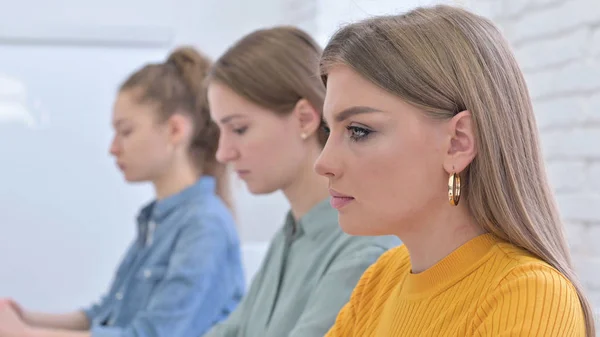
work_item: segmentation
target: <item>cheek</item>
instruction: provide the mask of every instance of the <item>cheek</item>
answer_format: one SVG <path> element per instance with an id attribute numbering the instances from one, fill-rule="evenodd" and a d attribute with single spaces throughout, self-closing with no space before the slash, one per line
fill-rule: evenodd
<path id="1" fill-rule="evenodd" d="M 406 184 L 414 181 L 418 166 L 414 161 L 419 159 L 413 157 L 410 150 L 402 146 L 392 146 L 397 142 L 382 142 L 376 146 L 365 149 L 368 153 L 361 162 L 353 165 L 359 169 L 358 175 L 366 178 L 364 179 L 355 179 L 362 182 L 361 190 L 370 192 L 368 199 L 373 201 L 374 203 L 383 205 L 395 202 L 406 197 Z"/>
<path id="2" fill-rule="evenodd" d="M 167 144 L 159 134 L 155 133 L 140 133 L 132 136 L 124 146 L 125 151 L 127 151 L 129 156 L 143 162 L 150 163 L 166 156 L 167 149 Z"/>
<path id="3" fill-rule="evenodd" d="M 354 164 L 357 169 L 355 181 L 360 182 L 359 191 L 363 191 L 366 203 L 380 214 L 392 212 L 391 216 L 401 216 L 412 212 L 420 208 L 424 205 L 430 203 L 431 199 L 436 197 L 436 193 L 441 191 L 440 197 L 445 192 L 442 184 L 440 189 L 436 187 L 439 183 L 439 172 L 442 168 L 437 162 L 438 155 L 433 151 L 430 143 L 420 137 L 414 137 L 410 135 L 404 135 L 390 140 L 386 140 L 364 150 L 368 153 L 359 162 Z"/>
<path id="4" fill-rule="evenodd" d="M 270 165 L 273 163 L 281 162 L 285 162 L 290 156 L 299 153 L 291 140 L 291 134 L 279 125 L 266 125 L 262 128 L 254 130 L 252 137 L 247 140 L 243 150 L 247 157 L 252 157 L 254 162 L 259 164 Z"/>
<path id="5" fill-rule="evenodd" d="M 236 147 L 237 151 L 241 154 L 241 161 L 248 162 L 260 163 L 271 157 L 268 155 L 270 146 L 268 137 L 267 139 L 259 130 L 255 130 L 258 132 L 253 132 L 252 134 L 243 136 L 241 140 L 237 142 Z"/>
<path id="6" fill-rule="evenodd" d="M 123 143 L 123 148 L 127 153 L 127 154 L 132 156 L 141 151 L 145 151 L 145 149 L 148 145 L 149 139 L 144 133 L 140 132 L 134 132 L 124 139 Z"/>
<path id="7" fill-rule="evenodd" d="M 298 132 L 292 131 L 284 132 L 282 129 L 271 142 L 273 148 L 272 151 L 278 155 L 271 159 L 277 163 L 274 163 L 281 168 L 281 173 L 286 175 L 293 174 L 297 171 L 298 167 L 303 166 L 304 164 L 306 149 L 304 142 Z"/>

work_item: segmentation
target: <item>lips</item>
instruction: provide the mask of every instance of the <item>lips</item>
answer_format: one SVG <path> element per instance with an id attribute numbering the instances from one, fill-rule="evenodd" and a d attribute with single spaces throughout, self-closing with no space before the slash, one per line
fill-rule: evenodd
<path id="1" fill-rule="evenodd" d="M 339 210 L 354 201 L 354 197 L 340 193 L 330 188 L 329 192 L 332 198 L 330 199 L 330 203 L 332 207 Z"/>
<path id="2" fill-rule="evenodd" d="M 236 172 L 239 177 L 243 177 L 250 173 L 250 171 L 248 170 L 236 170 Z"/>

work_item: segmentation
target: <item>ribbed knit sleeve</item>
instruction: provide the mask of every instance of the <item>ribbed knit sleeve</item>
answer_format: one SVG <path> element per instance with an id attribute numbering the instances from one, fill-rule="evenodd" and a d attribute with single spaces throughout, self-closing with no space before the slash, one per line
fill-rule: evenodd
<path id="1" fill-rule="evenodd" d="M 537 264 L 529 264 L 514 268 L 483 300 L 473 320 L 473 336 L 491 336 L 530 337 L 541 336 L 585 337 L 585 323 L 581 305 L 574 287 L 562 274 L 548 266 Z"/>

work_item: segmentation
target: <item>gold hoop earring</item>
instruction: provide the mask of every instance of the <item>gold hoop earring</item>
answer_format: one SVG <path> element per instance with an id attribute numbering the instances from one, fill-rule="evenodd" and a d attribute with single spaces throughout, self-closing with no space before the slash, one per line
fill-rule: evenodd
<path id="1" fill-rule="evenodd" d="M 461 191 L 461 182 L 460 177 L 457 173 L 453 173 L 449 178 L 448 185 L 448 193 L 449 201 L 452 206 L 456 206 L 459 204 Z"/>

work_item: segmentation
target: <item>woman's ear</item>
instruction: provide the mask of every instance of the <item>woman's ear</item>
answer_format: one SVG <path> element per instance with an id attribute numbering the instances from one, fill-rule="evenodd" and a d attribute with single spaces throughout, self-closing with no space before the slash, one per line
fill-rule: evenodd
<path id="1" fill-rule="evenodd" d="M 176 113 L 169 117 L 166 123 L 169 140 L 173 145 L 177 146 L 181 144 L 190 140 L 192 135 L 192 126 L 191 122 L 188 117 L 182 114 Z"/>
<path id="2" fill-rule="evenodd" d="M 321 122 L 321 116 L 319 112 L 305 99 L 300 99 L 296 104 L 294 108 L 293 113 L 296 117 L 299 123 L 300 131 L 301 132 L 300 136 L 304 139 L 306 139 L 315 134 L 319 127 Z"/>
<path id="3" fill-rule="evenodd" d="M 446 155 L 444 162 L 444 168 L 449 174 L 462 172 L 473 160 L 477 153 L 477 149 L 475 129 L 470 111 L 466 110 L 454 116 L 448 123 L 448 141 Z"/>

